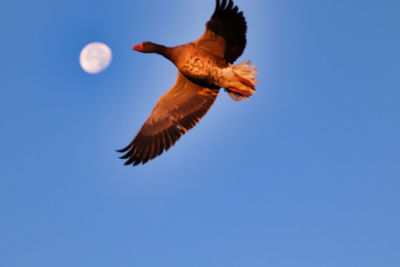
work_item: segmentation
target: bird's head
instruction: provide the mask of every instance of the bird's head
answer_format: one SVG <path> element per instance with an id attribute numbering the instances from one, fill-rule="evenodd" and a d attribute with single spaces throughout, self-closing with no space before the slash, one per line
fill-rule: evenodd
<path id="1" fill-rule="evenodd" d="M 157 52 L 159 51 L 161 46 L 153 43 L 151 42 L 146 41 L 132 47 L 133 50 L 144 53 L 152 53 Z"/>

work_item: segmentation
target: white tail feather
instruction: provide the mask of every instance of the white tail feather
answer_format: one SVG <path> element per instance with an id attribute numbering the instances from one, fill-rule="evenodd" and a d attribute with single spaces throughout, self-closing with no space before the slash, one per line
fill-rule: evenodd
<path id="1" fill-rule="evenodd" d="M 258 84 L 258 81 L 254 78 L 259 75 L 258 74 L 256 70 L 256 66 L 252 65 L 254 66 L 249 65 L 251 62 L 251 60 L 246 60 L 232 67 L 233 72 L 237 75 L 246 80 L 250 82 L 253 86 L 251 87 L 246 84 L 240 83 L 240 89 L 248 92 L 253 95 L 256 91 L 254 90 L 254 86 Z M 228 90 L 228 92 L 231 98 L 236 101 L 244 100 L 248 100 L 248 97 L 236 93 Z"/>
<path id="2" fill-rule="evenodd" d="M 245 79 L 250 81 L 252 84 L 257 85 L 258 83 L 258 81 L 254 78 L 259 75 L 258 74 L 256 70 L 256 66 L 250 66 L 251 60 L 246 60 L 232 67 L 235 73 L 241 77 Z"/>

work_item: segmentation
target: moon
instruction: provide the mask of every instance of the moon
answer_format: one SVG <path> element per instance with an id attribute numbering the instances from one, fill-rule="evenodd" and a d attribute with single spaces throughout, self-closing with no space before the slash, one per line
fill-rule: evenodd
<path id="1" fill-rule="evenodd" d="M 94 42 L 86 45 L 82 50 L 80 54 L 80 64 L 83 70 L 88 73 L 92 74 L 96 74 L 106 69 L 109 65 L 111 61 L 112 57 L 112 53 L 110 48 L 106 44 L 98 42 Z"/>

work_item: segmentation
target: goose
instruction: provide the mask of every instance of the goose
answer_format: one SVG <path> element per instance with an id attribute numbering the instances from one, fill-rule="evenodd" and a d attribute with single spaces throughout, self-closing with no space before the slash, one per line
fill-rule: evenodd
<path id="1" fill-rule="evenodd" d="M 246 38 L 247 24 L 242 12 L 234 4 L 232 0 L 216 0 L 216 6 L 211 18 L 206 24 L 206 30 L 200 38 L 187 44 L 170 47 L 146 41 L 132 47 L 133 50 L 143 53 L 154 53 L 159 54 L 172 62 L 178 69 L 177 79 L 172 88 L 159 98 L 151 114 L 131 142 L 124 148 L 116 151 L 124 153 L 120 158 L 126 160 L 124 164 L 134 166 L 145 163 L 160 155 L 174 145 L 179 138 L 198 123 L 201 118 L 206 114 L 215 101 L 220 89 L 224 89 L 234 101 L 248 100 L 250 96 L 256 92 L 255 85 L 259 82 L 254 78 L 258 75 L 255 66 L 250 66 L 250 59 L 236 65 L 232 65 L 237 58 L 243 53 L 246 45 Z"/>

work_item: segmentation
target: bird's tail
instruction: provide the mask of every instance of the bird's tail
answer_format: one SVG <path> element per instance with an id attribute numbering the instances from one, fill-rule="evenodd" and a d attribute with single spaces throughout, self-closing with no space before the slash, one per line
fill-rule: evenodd
<path id="1" fill-rule="evenodd" d="M 234 101 L 239 101 L 243 99 L 248 100 L 248 97 L 256 92 L 255 87 L 259 83 L 255 78 L 258 74 L 256 71 L 256 66 L 248 65 L 252 62 L 250 60 L 246 60 L 232 67 L 232 69 L 236 79 L 240 82 L 241 86 L 236 86 L 240 88 L 233 87 L 235 88 L 227 88 L 228 93 Z"/>

